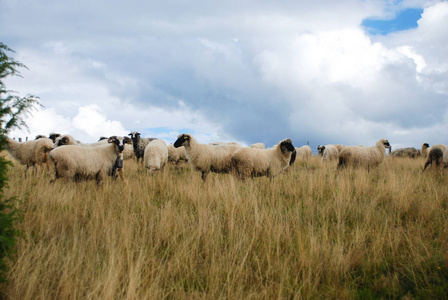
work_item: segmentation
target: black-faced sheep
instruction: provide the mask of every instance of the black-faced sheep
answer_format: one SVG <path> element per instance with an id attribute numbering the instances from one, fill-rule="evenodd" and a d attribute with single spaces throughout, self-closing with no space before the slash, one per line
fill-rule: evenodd
<path id="1" fill-rule="evenodd" d="M 420 153 L 422 157 L 426 158 L 428 153 L 428 150 L 430 147 L 428 143 L 423 143 L 421 147 Z"/>
<path id="2" fill-rule="evenodd" d="M 51 133 L 50 132 L 49 137 L 52 141 L 54 143 L 55 143 L 57 138 L 62 135 L 58 133 Z"/>
<path id="3" fill-rule="evenodd" d="M 163 140 L 157 139 L 152 141 L 146 146 L 144 156 L 144 165 L 149 172 L 154 172 L 163 169 L 168 160 L 168 149 L 166 144 Z"/>
<path id="4" fill-rule="evenodd" d="M 290 139 L 285 139 L 278 143 L 276 147 L 268 149 L 259 149 L 244 147 L 235 151 L 232 156 L 232 165 L 234 174 L 243 180 L 250 177 L 254 178 L 255 177 L 266 176 L 272 179 L 274 177 L 286 169 L 293 161 L 292 156 L 296 151 Z"/>
<path id="5" fill-rule="evenodd" d="M 113 175 L 117 168 L 123 180 L 122 168 L 123 164 L 121 157 L 124 148 L 124 144 L 133 142 L 127 137 L 119 137 L 113 136 L 108 139 L 108 144 L 95 147 L 83 147 L 75 145 L 67 145 L 63 147 L 57 147 L 50 152 L 50 159 L 53 163 L 55 172 L 52 182 L 61 177 L 74 180 L 85 179 L 96 179 L 98 185 L 101 185 L 104 179 L 108 175 Z"/>
<path id="6" fill-rule="evenodd" d="M 208 172 L 223 173 L 229 173 L 231 170 L 231 156 L 235 150 L 242 147 L 238 145 L 216 145 L 216 146 L 198 143 L 190 134 L 180 134 L 173 147 L 178 148 L 184 146 L 186 155 L 189 163 L 195 169 L 202 172 L 202 178 L 205 182 Z"/>
<path id="7" fill-rule="evenodd" d="M 377 167 L 383 160 L 385 156 L 385 149 L 390 147 L 389 143 L 386 139 L 382 139 L 377 142 L 375 146 L 369 147 L 364 147 L 350 146 L 343 149 L 339 154 L 339 158 L 338 169 L 340 169 L 347 166 L 358 167 L 358 166 L 365 167 L 369 170 L 372 168 Z"/>
<path id="8" fill-rule="evenodd" d="M 34 167 L 37 165 L 48 164 L 48 156 L 53 147 L 53 143 L 50 139 L 46 138 L 41 138 L 34 140 L 23 142 L 18 142 L 12 139 L 8 138 L 7 141 L 7 149 L 10 155 L 22 165 L 26 165 L 24 173 L 26 173 L 29 167 Z"/>
<path id="9" fill-rule="evenodd" d="M 138 162 L 140 158 L 142 163 L 143 163 L 144 157 L 144 153 L 146 146 L 152 141 L 156 139 L 154 138 L 141 138 L 141 134 L 138 132 L 134 131 L 129 134 L 128 134 L 131 138 L 135 156 Z"/>

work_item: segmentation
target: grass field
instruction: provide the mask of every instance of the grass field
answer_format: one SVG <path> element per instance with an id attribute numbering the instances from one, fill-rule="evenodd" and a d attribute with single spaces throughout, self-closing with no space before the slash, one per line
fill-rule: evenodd
<path id="1" fill-rule="evenodd" d="M 8 284 L 0 288 L 5 299 L 197 299 L 274 299 L 279 298 L 310 299 L 356 299 L 383 298 L 432 299 L 448 298 L 448 170 L 429 169 L 422 175 L 423 159 L 392 159 L 387 157 L 376 171 L 352 170 L 336 171 L 336 164 L 323 164 L 316 156 L 307 162 L 296 162 L 293 167 L 273 180 L 262 178 L 241 182 L 226 174 L 210 174 L 204 184 L 199 173 L 186 168 L 177 171 L 171 166 L 151 177 L 133 161 L 125 161 L 126 182 L 108 178 L 100 189 L 93 181 L 76 183 L 60 180 L 50 186 L 48 173 L 43 171 L 23 177 L 23 166 L 11 167 L 9 187 L 5 192 L 6 197 L 16 196 L 24 215 L 20 225 L 23 235 L 17 246 L 17 254 L 8 276 Z"/>

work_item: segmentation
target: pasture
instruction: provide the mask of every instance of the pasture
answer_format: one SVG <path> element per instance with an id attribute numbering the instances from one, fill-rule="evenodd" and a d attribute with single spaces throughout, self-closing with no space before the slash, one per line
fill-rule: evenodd
<path id="1" fill-rule="evenodd" d="M 187 299 L 268 299 L 287 298 L 291 299 L 448 298 L 448 170 L 430 168 L 422 174 L 424 159 L 386 158 L 378 169 L 368 171 L 361 169 L 336 171 L 336 162 L 325 164 L 316 156 L 307 162 L 297 161 L 289 170 L 270 181 L 264 177 L 242 182 L 227 174 L 210 174 L 204 184 L 199 173 L 187 167 L 177 170 L 170 165 L 160 172 L 150 175 L 133 161 L 125 161 L 125 182 L 108 178 L 102 187 L 97 187 L 95 181 L 75 182 L 60 180 L 50 185 L 50 175 L 44 170 L 23 176 L 24 167 L 17 164 L 10 168 L 9 188 L 5 190 L 5 197 L 16 196 L 23 216 L 18 228 L 24 233 L 17 246 L 17 254 L 8 274 L 8 283 L 1 287 L 5 299 L 157 299 L 164 298 Z"/>

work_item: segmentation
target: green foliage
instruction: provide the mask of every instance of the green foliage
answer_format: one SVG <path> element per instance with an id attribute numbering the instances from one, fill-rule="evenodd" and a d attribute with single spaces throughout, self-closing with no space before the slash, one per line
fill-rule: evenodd
<path id="1" fill-rule="evenodd" d="M 21 97 L 14 95 L 12 91 L 7 90 L 3 80 L 10 76 L 20 76 L 18 69 L 26 66 L 21 63 L 8 56 L 6 52 L 13 52 L 11 49 L 2 43 L 0 43 L 0 151 L 5 150 L 7 143 L 7 134 L 11 129 L 26 126 L 24 119 L 39 103 L 39 99 L 35 96 L 29 95 L 25 97 Z M 7 199 L 3 199 L 3 189 L 7 184 L 7 174 L 9 162 L 0 156 L 0 284 L 6 280 L 5 273 L 7 269 L 6 258 L 11 258 L 17 238 L 20 233 L 14 226 L 19 217 L 20 213 L 14 206 L 14 198 Z"/>

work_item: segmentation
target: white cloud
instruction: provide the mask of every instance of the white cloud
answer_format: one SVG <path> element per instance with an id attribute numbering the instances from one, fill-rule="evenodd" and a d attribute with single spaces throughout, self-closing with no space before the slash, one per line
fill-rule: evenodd
<path id="1" fill-rule="evenodd" d="M 30 126 L 44 134 L 62 128 L 81 140 L 92 141 L 102 135 L 127 133 L 136 129 L 146 136 L 158 136 L 172 143 L 178 134 L 187 131 L 195 133 L 200 141 L 236 140 L 243 143 L 262 142 L 273 144 L 287 136 L 301 143 L 322 144 L 330 142 L 352 144 L 371 144 L 383 137 L 399 144 L 416 146 L 424 142 L 448 142 L 438 131 L 447 126 L 448 64 L 448 2 L 415 0 L 396 2 L 350 0 L 346 1 L 287 1 L 275 4 L 267 1 L 227 2 L 220 6 L 202 1 L 187 3 L 172 1 L 162 3 L 138 2 L 125 6 L 120 2 L 71 3 L 62 5 L 55 1 L 37 5 L 30 1 L 4 2 L 0 15 L 0 34 L 11 41 L 8 45 L 17 51 L 16 59 L 26 64 L 31 70 L 22 72 L 24 78 L 8 79 L 8 88 L 40 96 L 46 108 L 35 114 L 36 122 L 30 120 Z M 424 6 L 424 12 L 417 28 L 384 36 L 369 37 L 359 26 L 366 17 L 384 15 L 402 8 Z M 19 14 L 23 23 L 11 22 Z M 92 12 L 108 7 L 101 15 Z"/>

